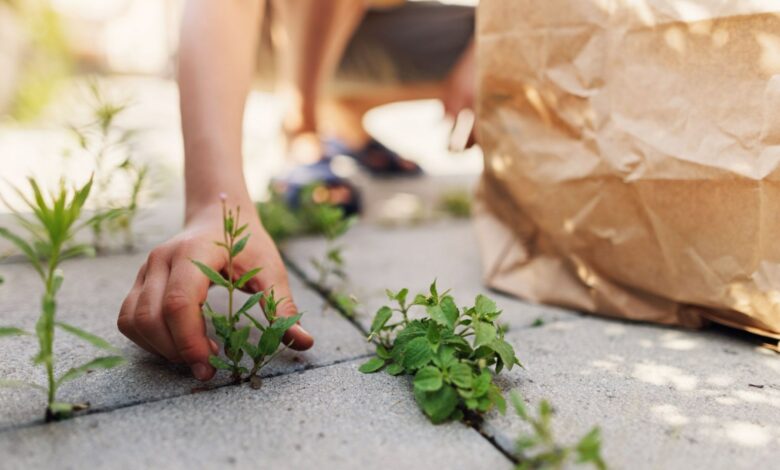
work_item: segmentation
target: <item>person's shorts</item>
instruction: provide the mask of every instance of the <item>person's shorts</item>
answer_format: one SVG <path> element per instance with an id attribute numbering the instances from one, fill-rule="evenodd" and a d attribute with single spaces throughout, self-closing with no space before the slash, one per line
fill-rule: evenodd
<path id="1" fill-rule="evenodd" d="M 395 7 L 370 9 L 357 29 L 346 50 L 330 87 L 332 91 L 340 92 L 348 89 L 436 82 L 445 78 L 472 41 L 475 27 L 475 8 L 470 6 L 446 4 L 434 1 L 412 1 Z M 265 53 L 265 60 L 260 58 L 260 69 L 272 59 Z M 263 76 L 274 71 L 266 67 Z"/>

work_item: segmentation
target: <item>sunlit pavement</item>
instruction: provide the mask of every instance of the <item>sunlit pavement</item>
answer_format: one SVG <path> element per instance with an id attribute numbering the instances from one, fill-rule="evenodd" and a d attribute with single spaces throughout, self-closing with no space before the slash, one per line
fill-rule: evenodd
<path id="1" fill-rule="evenodd" d="M 416 408 L 408 380 L 383 374 L 363 375 L 356 368 L 372 350 L 362 337 L 374 311 L 382 304 L 384 288 L 423 291 L 434 278 L 463 303 L 483 292 L 478 244 L 469 221 L 452 219 L 434 211 L 441 193 L 475 187 L 481 165 L 478 151 L 453 156 L 444 151 L 447 129 L 437 103 L 408 103 L 377 110 L 367 118 L 367 127 L 385 143 L 423 164 L 428 176 L 413 181 L 375 181 L 360 173 L 354 174 L 367 199 L 367 215 L 343 238 L 349 289 L 361 302 L 359 317 L 352 323 L 332 309 L 324 309 L 322 295 L 306 285 L 316 279 L 308 260 L 324 253 L 324 240 L 309 238 L 290 241 L 282 247 L 292 267 L 291 280 L 306 328 L 318 339 L 314 349 L 305 353 L 286 353 L 268 370 L 261 390 L 226 385 L 226 376 L 215 380 L 218 387 L 195 394 L 197 384 L 182 367 L 170 366 L 134 347 L 115 330 L 116 313 L 148 248 L 176 232 L 181 216 L 181 147 L 175 86 L 163 80 L 121 79 L 115 89 L 132 90 L 135 102 L 126 124 L 146 129 L 139 151 L 157 167 L 158 196 L 147 204 L 139 227 L 143 234 L 140 252 L 76 260 L 65 265 L 66 280 L 60 300 L 62 316 L 117 343 L 130 362 L 118 370 L 96 372 L 63 388 L 63 400 L 90 400 L 93 411 L 68 422 L 46 425 L 41 422 L 44 397 L 24 390 L 0 390 L 0 468 L 213 468 L 219 466 L 301 468 L 510 468 L 515 439 L 524 431 L 516 417 L 491 413 L 478 429 L 459 423 L 431 426 Z M 571 442 L 595 424 L 602 428 L 605 458 L 613 468 L 650 469 L 723 468 L 774 468 L 780 460 L 780 358 L 751 339 L 719 330 L 695 332 L 609 320 L 560 309 L 533 305 L 493 293 L 510 327 L 508 336 L 525 367 L 502 374 L 501 385 L 519 391 L 531 405 L 546 397 L 556 407 L 555 421 L 561 440 Z M 68 137 L 54 124 L 84 115 L 78 104 L 63 101 L 51 112 L 51 126 L 28 129 L 4 127 L 0 131 L 3 177 L 17 185 L 29 173 L 55 181 L 65 168 L 69 179 L 87 178 L 89 165 L 71 160 L 54 163 Z M 268 179 L 284 167 L 277 135 L 278 111 L 272 96 L 257 93 L 250 98 L 245 129 L 246 172 L 253 196 L 261 198 Z M 6 284 L 0 287 L 0 320 L 32 329 L 37 316 L 38 284 L 31 268 L 16 262 L 0 265 Z M 0 378 L 43 380 L 40 371 L 28 367 L 36 345 L 28 339 L 0 340 Z M 95 353 L 63 335 L 56 340 L 62 368 L 81 362 Z M 211 302 L 225 302 L 216 292 Z"/>

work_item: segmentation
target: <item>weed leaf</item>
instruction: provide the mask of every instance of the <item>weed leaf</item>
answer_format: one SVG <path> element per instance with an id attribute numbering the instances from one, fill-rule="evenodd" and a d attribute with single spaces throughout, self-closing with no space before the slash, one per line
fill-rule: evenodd
<path id="1" fill-rule="evenodd" d="M 449 385 L 444 385 L 439 389 L 432 392 L 427 392 L 417 388 L 414 389 L 415 399 L 432 422 L 436 424 L 446 421 L 456 409 L 458 398 L 457 393 L 453 387 Z"/>
<path id="2" fill-rule="evenodd" d="M 370 333 L 374 334 L 381 330 L 387 322 L 392 316 L 392 310 L 386 306 L 382 306 L 377 312 L 371 324 Z"/>
<path id="3" fill-rule="evenodd" d="M 6 239 L 19 248 L 41 277 L 45 276 L 43 269 L 40 262 L 39 256 L 33 248 L 27 242 L 4 227 L 0 227 L 0 236 Z"/>
<path id="4" fill-rule="evenodd" d="M 199 269 L 204 275 L 215 284 L 228 288 L 231 284 L 223 277 L 218 273 L 211 268 L 199 261 L 191 260 Z"/>
<path id="5" fill-rule="evenodd" d="M 415 388 L 423 391 L 430 392 L 438 390 L 443 386 L 443 380 L 441 371 L 437 368 L 432 366 L 426 366 L 418 371 L 413 382 Z"/>
<path id="6" fill-rule="evenodd" d="M 476 297 L 475 304 L 475 308 L 476 312 L 480 315 L 486 315 L 492 313 L 494 313 L 498 311 L 497 307 L 494 301 L 485 296 L 481 294 Z"/>
<path id="7" fill-rule="evenodd" d="M 101 349 L 113 351 L 118 350 L 105 340 L 95 335 L 74 326 L 61 322 L 55 322 L 55 325 L 69 333 L 74 335 L 88 342 L 94 346 Z"/>
<path id="8" fill-rule="evenodd" d="M 235 284 L 236 288 L 241 289 L 245 286 L 248 281 L 250 280 L 262 270 L 262 268 L 256 268 L 247 272 L 238 279 Z"/>
<path id="9" fill-rule="evenodd" d="M 267 356 L 272 354 L 277 350 L 280 345 L 284 330 L 268 328 L 263 332 L 258 345 L 258 353 L 263 356 Z"/>
<path id="10" fill-rule="evenodd" d="M 242 252 L 246 245 L 248 241 L 249 237 L 249 235 L 248 235 L 238 241 L 233 247 L 231 252 L 231 256 L 233 257 L 237 256 L 240 252 Z"/>
<path id="11" fill-rule="evenodd" d="M 210 365 L 211 365 L 217 369 L 222 370 L 232 370 L 233 366 L 229 364 L 220 357 L 215 355 L 211 355 L 208 360 Z"/>
<path id="12" fill-rule="evenodd" d="M 9 379 L 0 379 L 0 388 L 33 388 L 41 391 L 45 393 L 48 392 L 46 388 L 40 385 L 31 382 L 21 381 Z"/>
<path id="13" fill-rule="evenodd" d="M 264 297 L 264 292 L 261 291 L 250 296 L 245 302 L 239 309 L 236 313 L 237 316 L 243 313 L 247 312 L 255 305 Z"/>
<path id="14" fill-rule="evenodd" d="M 471 367 L 464 363 L 456 363 L 449 368 L 449 376 L 452 381 L 457 387 L 466 389 L 472 387 L 473 381 L 473 373 Z"/>
<path id="15" fill-rule="evenodd" d="M 506 341 L 499 339 L 494 339 L 489 345 L 490 348 L 498 354 L 501 360 L 506 367 L 511 370 L 512 367 L 516 364 L 521 365 L 515 354 L 513 347 Z"/>
<path id="16" fill-rule="evenodd" d="M 378 371 L 384 366 L 386 362 L 382 359 L 378 357 L 373 357 L 360 366 L 358 370 L 363 373 L 370 374 Z"/>
<path id="17" fill-rule="evenodd" d="M 0 327 L 0 337 L 15 336 L 29 335 L 29 333 L 24 330 L 14 327 Z"/>
<path id="18" fill-rule="evenodd" d="M 399 375 L 404 372 L 404 368 L 402 365 L 395 363 L 391 363 L 393 364 L 388 365 L 385 371 L 389 374 L 393 376 Z"/>
<path id="19" fill-rule="evenodd" d="M 298 314 L 288 317 L 280 317 L 273 321 L 269 328 L 272 329 L 277 330 L 283 333 L 287 331 L 299 321 L 303 314 Z"/>
<path id="20" fill-rule="evenodd" d="M 406 369 L 415 370 L 421 368 L 429 363 L 434 355 L 426 337 L 417 337 L 408 342 L 404 351 L 402 363 Z"/>
<path id="21" fill-rule="evenodd" d="M 489 322 L 481 321 L 476 321 L 473 326 L 475 331 L 475 342 L 474 344 L 475 348 L 485 345 L 490 344 L 495 339 L 497 335 L 497 331 L 495 326 Z"/>
<path id="22" fill-rule="evenodd" d="M 88 372 L 95 369 L 108 369 L 113 368 L 122 364 L 126 361 L 122 356 L 106 356 L 104 357 L 97 358 L 85 364 L 75 368 L 72 368 L 60 377 L 56 382 L 58 386 L 66 382 L 82 376 Z"/>

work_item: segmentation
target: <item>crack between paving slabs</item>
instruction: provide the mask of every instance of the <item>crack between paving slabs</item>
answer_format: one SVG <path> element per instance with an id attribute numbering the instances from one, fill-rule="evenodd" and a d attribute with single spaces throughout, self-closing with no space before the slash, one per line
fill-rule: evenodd
<path id="1" fill-rule="evenodd" d="M 245 383 L 237 384 L 231 381 L 205 387 L 196 391 L 192 387 L 188 393 L 175 394 L 144 400 L 137 400 L 110 406 L 91 408 L 79 413 L 68 420 L 57 422 L 47 423 L 41 419 L 19 424 L 2 427 L 0 427 L 0 434 L 6 433 L 39 426 L 44 426 L 53 425 L 79 419 L 92 415 L 111 412 L 136 406 L 181 398 L 202 393 L 208 393 L 212 391 L 234 386 L 240 386 Z M 288 371 L 282 371 L 273 373 L 260 377 L 264 380 L 305 372 L 312 370 L 334 366 L 352 361 L 358 361 L 373 356 L 373 354 L 364 354 L 348 358 L 339 359 L 323 364 L 307 364 L 300 368 Z"/>
<path id="2" fill-rule="evenodd" d="M 322 296 L 323 300 L 335 310 L 346 320 L 362 333 L 365 337 L 369 335 L 363 326 L 331 300 L 330 295 L 333 291 L 326 286 L 319 285 L 305 273 L 302 269 L 283 253 L 282 257 L 291 272 L 302 282 L 308 287 Z M 467 423 L 461 422 L 461 424 L 470 428 L 486 441 L 513 464 L 518 464 L 519 460 L 509 451 L 501 446 L 496 440 L 494 436 L 487 433 L 480 424 L 469 422 Z M 532 327 L 530 325 L 521 329 Z M 373 356 L 373 353 L 365 357 Z"/>

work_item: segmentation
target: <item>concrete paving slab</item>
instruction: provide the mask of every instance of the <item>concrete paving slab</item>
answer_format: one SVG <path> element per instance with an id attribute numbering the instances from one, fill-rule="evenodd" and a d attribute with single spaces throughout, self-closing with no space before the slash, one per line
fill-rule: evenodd
<path id="1" fill-rule="evenodd" d="M 482 282 L 481 263 L 476 236 L 469 221 L 445 220 L 412 227 L 388 228 L 366 223 L 359 223 L 338 241 L 337 245 L 343 246 L 346 269 L 349 279 L 344 291 L 355 295 L 361 302 L 361 313 L 356 320 L 365 327 L 369 327 L 375 311 L 387 302 L 385 288 L 396 290 L 407 286 L 413 294 L 426 291 L 435 278 L 440 289 L 451 289 L 456 301 L 465 304 L 472 302 L 478 293 L 490 295 L 505 312 L 500 320 L 513 328 L 528 327 L 538 320 L 545 322 L 581 317 L 578 313 L 552 307 L 532 304 L 488 290 Z M 286 242 L 282 248 L 285 255 L 311 279 L 318 277 L 310 262 L 312 257 L 321 258 L 326 250 L 326 242 L 319 238 L 303 238 Z"/>
<path id="2" fill-rule="evenodd" d="M 232 468 L 411 469 L 511 469 L 511 462 L 474 430 L 457 422 L 433 427 L 417 409 L 408 380 L 383 374 L 365 375 L 357 371 L 360 360 L 265 380 L 261 390 L 230 386 L 202 393 L 96 414 L 53 425 L 41 425 L 0 433 L 0 453 L 7 468 L 82 468 L 109 469 L 163 468 L 170 469 Z"/>
<path id="3" fill-rule="evenodd" d="M 172 365 L 138 348 L 119 333 L 116 327 L 116 318 L 121 304 L 135 277 L 137 269 L 145 259 L 145 254 L 137 254 L 74 260 L 63 265 L 66 279 L 59 297 L 60 319 L 99 335 L 118 347 L 129 361 L 128 365 L 109 371 L 98 371 L 61 387 L 61 399 L 77 401 L 89 400 L 96 409 L 107 408 L 190 393 L 200 383 L 191 378 L 186 367 Z M 265 375 L 283 373 L 332 363 L 361 356 L 370 352 L 369 346 L 355 328 L 336 313 L 322 311 L 322 299 L 292 276 L 290 280 L 300 309 L 306 312 L 302 323 L 315 337 L 315 347 L 305 352 L 284 351 L 264 371 Z M 0 272 L 7 281 L 0 288 L 0 324 L 19 326 L 33 332 L 39 309 L 40 282 L 31 268 L 24 264 L 0 264 Z M 45 384 L 43 372 L 40 367 L 32 368 L 30 359 L 38 349 L 36 339 L 31 338 L 3 338 L 0 342 L 0 378 L 32 381 Z M 0 428 L 41 419 L 45 399 L 39 392 L 17 389 L 0 389 Z M 101 352 L 67 334 L 58 331 L 55 343 L 60 371 L 82 364 Z M 215 309 L 226 302 L 224 293 L 215 289 L 209 295 Z M 223 382 L 227 379 L 222 376 L 214 380 Z"/>
<path id="4" fill-rule="evenodd" d="M 602 427 L 604 455 L 611 468 L 654 469 L 706 468 L 710 469 L 775 468 L 780 457 L 780 356 L 739 337 L 720 331 L 695 332 L 591 318 L 553 323 L 539 328 L 510 332 L 508 338 L 526 367 L 522 372 L 503 375 L 502 382 L 506 389 L 516 389 L 535 407 L 541 399 L 549 399 L 556 409 L 555 426 L 563 442 L 574 442 L 594 425 Z M 483 429 L 507 450 L 511 450 L 523 426 L 513 414 L 490 416 Z"/>

